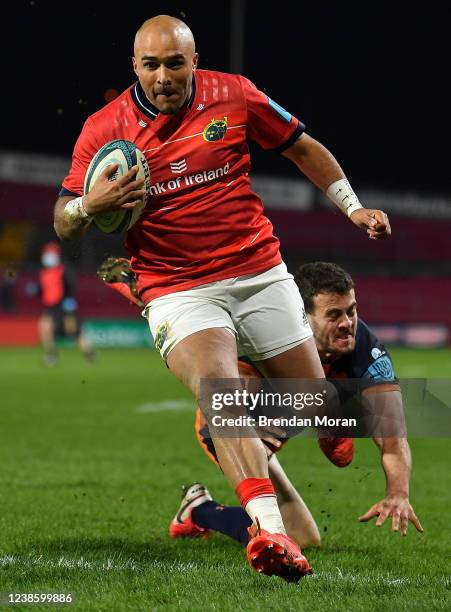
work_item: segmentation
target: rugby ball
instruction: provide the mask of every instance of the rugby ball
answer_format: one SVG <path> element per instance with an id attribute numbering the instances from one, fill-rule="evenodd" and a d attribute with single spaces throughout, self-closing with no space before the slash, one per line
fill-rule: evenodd
<path id="1" fill-rule="evenodd" d="M 130 141 L 118 139 L 107 143 L 99 150 L 90 163 L 85 176 L 84 187 L 84 194 L 89 193 L 98 178 L 108 165 L 119 164 L 117 171 L 109 180 L 116 180 L 134 166 L 138 165 L 137 179 L 144 178 L 144 188 L 146 193 L 141 204 L 137 205 L 132 209 L 123 209 L 99 213 L 93 216 L 93 220 L 98 229 L 105 233 L 117 233 L 129 230 L 136 222 L 144 210 L 149 192 L 150 182 L 150 174 L 147 161 L 143 153 Z"/>

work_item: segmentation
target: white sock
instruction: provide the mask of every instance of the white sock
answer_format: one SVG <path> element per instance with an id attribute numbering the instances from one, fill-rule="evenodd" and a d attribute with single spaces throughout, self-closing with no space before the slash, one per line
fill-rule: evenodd
<path id="1" fill-rule="evenodd" d="M 247 504 L 245 508 L 246 511 L 255 524 L 257 517 L 261 528 L 271 533 L 279 533 L 286 534 L 286 532 L 278 505 L 276 495 L 265 495 L 252 498 Z"/>

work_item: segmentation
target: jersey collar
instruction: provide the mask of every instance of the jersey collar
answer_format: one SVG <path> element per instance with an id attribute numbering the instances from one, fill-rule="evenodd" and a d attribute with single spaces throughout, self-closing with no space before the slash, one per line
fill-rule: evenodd
<path id="1" fill-rule="evenodd" d="M 141 85 L 138 80 L 131 88 L 131 95 L 132 99 L 139 111 L 152 121 L 156 119 L 160 113 L 158 109 L 148 100 Z M 190 98 L 185 106 L 190 108 L 195 98 L 196 86 L 196 76 L 194 72 L 192 83 L 192 90 Z"/>

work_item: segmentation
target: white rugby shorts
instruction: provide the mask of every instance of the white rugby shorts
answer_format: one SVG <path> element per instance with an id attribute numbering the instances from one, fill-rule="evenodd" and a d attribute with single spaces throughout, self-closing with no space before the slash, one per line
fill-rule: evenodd
<path id="1" fill-rule="evenodd" d="M 169 353 L 181 340 L 198 331 L 213 328 L 225 328 L 237 338 L 238 355 L 245 355 L 254 361 L 268 359 L 300 344 L 313 335 L 306 316 L 302 298 L 291 274 L 287 270 L 286 265 L 282 263 L 264 272 L 227 279 L 199 286 L 186 291 L 175 292 L 155 299 L 149 303 L 143 311 L 143 315 L 148 321 L 155 345 L 165 361 Z"/>

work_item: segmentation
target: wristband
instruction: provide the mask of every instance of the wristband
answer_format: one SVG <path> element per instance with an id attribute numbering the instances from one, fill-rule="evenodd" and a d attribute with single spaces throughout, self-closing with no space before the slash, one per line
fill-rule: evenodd
<path id="1" fill-rule="evenodd" d="M 92 216 L 87 213 L 83 205 L 83 197 L 81 196 L 69 201 L 65 206 L 64 212 L 71 220 L 76 221 L 90 222 L 92 220 Z"/>
<path id="2" fill-rule="evenodd" d="M 331 201 L 344 213 L 349 217 L 355 211 L 363 207 L 360 203 L 357 197 L 347 179 L 341 179 L 331 184 L 325 193 Z"/>

